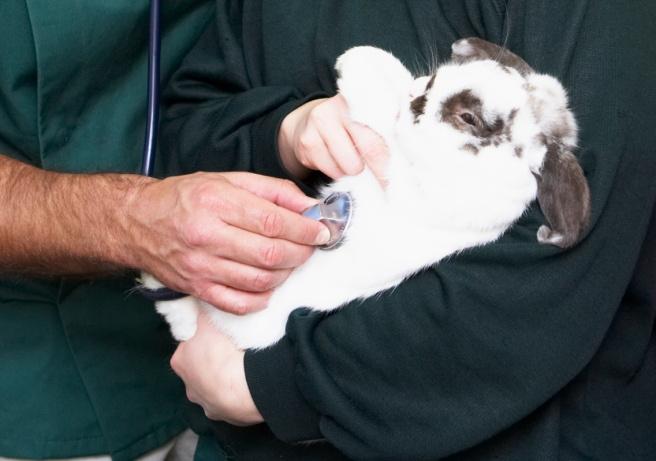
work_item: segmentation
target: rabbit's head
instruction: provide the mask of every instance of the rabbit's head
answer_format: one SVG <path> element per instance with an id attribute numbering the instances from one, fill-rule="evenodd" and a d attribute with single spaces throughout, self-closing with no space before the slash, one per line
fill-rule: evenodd
<path id="1" fill-rule="evenodd" d="M 506 227 L 519 217 L 536 196 L 549 225 L 538 230 L 538 241 L 568 248 L 579 240 L 587 225 L 590 213 L 590 194 L 583 172 L 572 152 L 577 143 L 577 126 L 562 85 L 553 77 L 535 73 L 523 60 L 507 50 L 479 39 L 470 38 L 454 42 L 451 62 L 440 66 L 434 75 L 414 79 L 408 110 L 401 113 L 396 133 L 399 145 L 426 195 L 437 201 L 434 208 L 439 211 L 441 220 L 449 220 L 460 227 L 481 228 Z"/>

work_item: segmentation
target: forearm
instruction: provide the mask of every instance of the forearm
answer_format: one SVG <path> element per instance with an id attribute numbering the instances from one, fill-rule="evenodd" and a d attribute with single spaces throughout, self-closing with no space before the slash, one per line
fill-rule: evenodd
<path id="1" fill-rule="evenodd" d="M 221 1 L 217 6 L 219 12 L 171 80 L 164 97 L 164 110 L 161 127 L 161 161 L 157 169 L 158 175 L 164 176 L 202 171 L 248 171 L 264 175 L 299 180 L 299 173 L 278 157 L 278 130 L 284 118 L 309 100 L 329 96 L 318 87 L 309 92 L 285 83 L 274 81 L 262 81 L 260 76 L 251 75 L 244 59 L 247 55 L 242 48 L 240 35 L 241 1 L 227 7 Z"/>
<path id="2" fill-rule="evenodd" d="M 406 280 L 392 291 L 344 307 L 331 316 L 294 312 L 287 323 L 287 337 L 269 349 L 245 352 L 245 373 L 253 401 L 276 437 L 290 443 L 323 437 L 351 458 L 375 458 L 383 453 L 395 459 L 437 459 L 471 447 L 532 414 L 586 367 L 608 331 L 636 262 L 656 192 L 645 175 L 632 175 L 636 185 L 629 186 L 626 176 L 619 179 L 626 188 L 616 206 L 583 244 L 568 253 L 555 254 L 553 248 L 529 243 L 534 234 L 514 230 L 496 244 L 478 248 Z M 536 223 L 539 219 L 533 209 L 525 222 Z M 647 207 L 628 206 L 637 196 Z M 608 241 L 623 242 L 610 248 Z"/>
<path id="3" fill-rule="evenodd" d="M 86 275 L 111 272 L 136 265 L 129 247 L 127 210 L 140 188 L 150 180 L 136 175 L 118 174 L 72 174 L 48 172 L 0 155 L 0 272 L 36 275 Z"/>

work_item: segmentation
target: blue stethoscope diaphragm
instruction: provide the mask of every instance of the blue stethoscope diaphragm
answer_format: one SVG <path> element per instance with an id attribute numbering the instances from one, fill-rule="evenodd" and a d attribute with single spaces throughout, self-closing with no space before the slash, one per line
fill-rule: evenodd
<path id="1" fill-rule="evenodd" d="M 320 222 L 329 229 L 331 237 L 329 242 L 318 247 L 323 250 L 330 250 L 338 248 L 344 241 L 345 236 L 351 222 L 353 211 L 353 200 L 351 194 L 347 192 L 335 192 L 326 197 L 319 203 L 307 209 L 303 212 L 303 216 L 307 217 Z"/>

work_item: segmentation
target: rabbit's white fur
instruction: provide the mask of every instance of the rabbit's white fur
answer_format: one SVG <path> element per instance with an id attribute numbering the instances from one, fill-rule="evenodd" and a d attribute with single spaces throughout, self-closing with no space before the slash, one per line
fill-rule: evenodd
<path id="1" fill-rule="evenodd" d="M 334 251 L 317 251 L 274 292 L 266 309 L 246 316 L 230 315 L 190 297 L 157 303 L 157 309 L 170 324 L 175 339 L 185 340 L 194 335 L 198 310 L 205 309 L 218 328 L 230 336 L 240 348 L 263 348 L 277 342 L 284 334 L 288 316 L 297 307 L 306 307 L 321 311 L 333 310 L 353 300 L 370 296 L 395 286 L 416 272 L 466 248 L 485 244 L 498 238 L 517 220 L 536 197 L 537 187 L 535 174 L 539 174 L 546 150 L 541 134 L 545 123 L 562 123 L 564 111 L 570 118 L 565 91 L 553 77 L 534 74 L 524 77 L 516 71 L 489 60 L 445 64 L 438 68 L 433 82 L 427 77 L 416 78 L 391 54 L 373 47 L 356 47 L 345 52 L 337 61 L 339 92 L 345 97 L 353 120 L 369 126 L 383 137 L 391 153 L 387 171 L 388 186 L 384 190 L 368 169 L 356 176 L 340 178 L 323 189 L 322 197 L 339 190 L 351 192 L 355 205 L 353 219 L 344 244 Z M 503 119 L 507 125 L 506 138 L 488 144 L 442 119 L 440 113 L 448 98 L 468 90 L 482 101 L 482 113 L 485 120 Z M 424 93 L 425 101 L 421 114 L 411 111 L 411 102 Z M 146 274 L 143 283 L 149 288 L 161 287 L 158 281 Z M 576 140 L 575 121 L 571 118 L 574 133 L 568 141 L 573 145 Z"/>

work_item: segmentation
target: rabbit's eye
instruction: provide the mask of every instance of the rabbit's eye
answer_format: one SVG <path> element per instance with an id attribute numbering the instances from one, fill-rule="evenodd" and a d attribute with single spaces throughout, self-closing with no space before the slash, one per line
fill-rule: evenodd
<path id="1" fill-rule="evenodd" d="M 460 114 L 459 115 L 459 116 L 463 122 L 475 127 L 476 125 L 476 120 L 474 116 L 470 113 L 468 112 L 464 112 Z"/>

